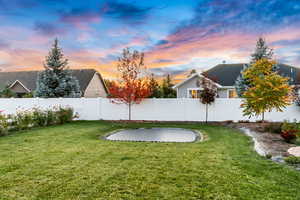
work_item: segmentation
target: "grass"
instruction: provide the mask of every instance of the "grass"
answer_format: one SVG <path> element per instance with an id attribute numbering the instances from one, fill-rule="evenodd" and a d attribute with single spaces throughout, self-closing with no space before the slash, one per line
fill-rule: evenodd
<path id="1" fill-rule="evenodd" d="M 286 166 L 277 164 L 259 156 L 252 150 L 252 144 L 251 140 L 237 131 L 227 128 L 207 125 L 187 124 L 131 124 L 127 125 L 105 122 L 79 122 L 64 125 L 37 129 L 16 133 L 12 135 L 0 138 L 0 199 L 44 199 L 89 199 L 217 199 L 221 200 L 230 199 L 281 199 L 300 199 L 300 173 Z M 150 143 L 118 142 L 99 140 L 98 137 L 118 128 L 152 127 L 152 126 L 192 128 L 200 130 L 208 137 L 207 141 L 192 143 Z"/>

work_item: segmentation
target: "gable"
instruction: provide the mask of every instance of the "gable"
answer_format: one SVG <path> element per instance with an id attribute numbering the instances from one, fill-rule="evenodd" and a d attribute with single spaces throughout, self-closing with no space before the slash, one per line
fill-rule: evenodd
<path id="1" fill-rule="evenodd" d="M 198 76 L 194 76 L 189 79 L 185 80 L 185 82 L 177 86 L 179 87 L 176 88 L 181 89 L 194 88 L 199 87 L 197 83 L 200 79 L 200 77 Z"/>
<path id="2" fill-rule="evenodd" d="M 10 89 L 15 93 L 26 93 L 30 92 L 22 83 L 17 80 L 17 81 L 10 86 Z"/>
<path id="3" fill-rule="evenodd" d="M 84 97 L 107 97 L 107 92 L 106 87 L 103 82 L 101 76 L 97 73 L 95 73 L 93 77 L 89 83 L 84 93 Z"/>

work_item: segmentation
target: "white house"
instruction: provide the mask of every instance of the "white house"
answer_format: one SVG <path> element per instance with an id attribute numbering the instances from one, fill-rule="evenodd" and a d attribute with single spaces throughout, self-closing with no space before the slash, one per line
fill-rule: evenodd
<path id="1" fill-rule="evenodd" d="M 219 64 L 205 72 L 201 74 L 197 73 L 193 74 L 181 82 L 175 85 L 174 88 L 177 92 L 177 98 L 199 98 L 202 88 L 200 79 L 205 78 L 210 79 L 210 81 L 214 82 L 217 87 L 217 98 L 237 98 L 237 93 L 235 89 L 235 83 L 242 70 L 248 65 L 244 63 L 239 64 Z M 282 64 L 277 64 L 278 73 L 283 76 L 290 78 L 290 85 L 299 85 L 300 83 L 299 77 L 300 69 L 288 65 Z"/>

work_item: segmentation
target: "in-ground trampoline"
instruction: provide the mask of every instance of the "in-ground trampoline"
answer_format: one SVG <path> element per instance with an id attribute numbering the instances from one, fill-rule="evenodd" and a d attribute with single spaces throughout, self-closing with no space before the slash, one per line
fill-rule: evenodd
<path id="1" fill-rule="evenodd" d="M 149 142 L 193 142 L 200 139 L 200 133 L 199 133 L 195 131 L 186 129 L 178 128 L 138 128 L 140 129 L 135 129 L 121 130 L 113 132 L 104 138 L 107 140 L 118 141 L 128 141 Z"/>

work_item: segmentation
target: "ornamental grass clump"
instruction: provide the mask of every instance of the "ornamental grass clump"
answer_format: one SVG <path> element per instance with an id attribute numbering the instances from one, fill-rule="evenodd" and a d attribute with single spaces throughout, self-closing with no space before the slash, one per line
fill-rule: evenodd
<path id="1" fill-rule="evenodd" d="M 286 163 L 293 165 L 296 165 L 300 164 L 300 157 L 292 156 L 288 156 L 290 157 L 287 157 L 284 159 Z"/>

